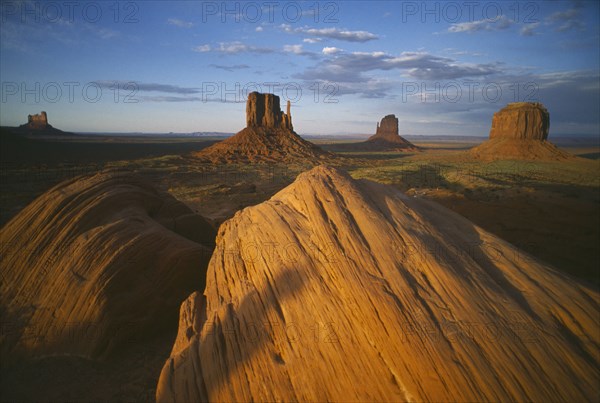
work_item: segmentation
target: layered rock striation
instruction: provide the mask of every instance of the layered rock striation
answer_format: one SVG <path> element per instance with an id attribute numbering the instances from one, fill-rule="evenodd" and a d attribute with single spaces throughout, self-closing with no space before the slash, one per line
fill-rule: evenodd
<path id="1" fill-rule="evenodd" d="M 476 158 L 484 160 L 512 159 L 521 160 L 563 160 L 574 158 L 574 156 L 558 148 L 547 140 L 549 132 L 550 122 L 549 113 L 543 104 L 535 102 L 519 102 L 509 104 L 493 115 L 489 136 L 489 140 L 474 148 L 469 151 L 470 155 Z"/>
<path id="2" fill-rule="evenodd" d="M 192 401 L 596 401 L 598 394 L 600 354 L 599 291 L 564 275 L 432 201 L 408 197 L 392 187 L 368 181 L 356 181 L 342 171 L 322 166 L 299 175 L 295 182 L 262 204 L 244 209 L 220 227 L 203 294 L 195 292 L 181 305 L 179 332 L 157 386 L 157 402 Z"/>
<path id="3" fill-rule="evenodd" d="M 176 325 L 178 308 L 182 300 L 193 290 L 203 286 L 206 268 L 213 248 L 215 232 L 211 224 L 168 194 L 158 191 L 144 179 L 126 174 L 106 171 L 92 176 L 79 177 L 59 184 L 36 199 L 3 227 L 0 235 L 2 247 L 0 294 L 0 306 L 3 323 L 10 323 L 10 331 L 0 334 L 0 348 L 4 362 L 50 355 L 73 355 L 91 358 L 103 358 L 133 343 L 137 344 Z"/>

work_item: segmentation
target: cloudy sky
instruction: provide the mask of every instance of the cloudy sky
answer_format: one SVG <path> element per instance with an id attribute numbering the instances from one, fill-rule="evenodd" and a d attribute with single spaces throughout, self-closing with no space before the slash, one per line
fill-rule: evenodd
<path id="1" fill-rule="evenodd" d="M 487 136 L 493 112 L 513 101 L 540 101 L 550 110 L 552 135 L 599 135 L 600 65 L 599 7 L 597 1 L 493 2 L 350 1 L 294 2 L 275 1 L 241 2 L 147 1 L 118 2 L 17 2 L 1 2 L 0 73 L 2 84 L 1 125 L 23 124 L 28 114 L 46 110 L 51 124 L 64 130 L 106 132 L 186 132 L 205 131 L 236 132 L 244 126 L 245 100 L 248 91 L 272 92 L 291 102 L 295 129 L 300 134 L 373 134 L 377 120 L 391 112 L 400 118 L 400 134 L 462 135 Z"/>

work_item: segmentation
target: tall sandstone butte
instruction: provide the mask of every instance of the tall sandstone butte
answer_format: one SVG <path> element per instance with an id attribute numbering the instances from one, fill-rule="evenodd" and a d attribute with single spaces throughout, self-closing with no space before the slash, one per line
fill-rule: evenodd
<path id="1" fill-rule="evenodd" d="M 292 123 L 290 100 L 287 101 L 286 114 L 280 110 L 280 98 L 273 94 L 265 94 L 253 92 L 248 95 L 246 106 L 246 127 L 231 137 L 192 155 L 202 161 L 214 163 L 249 163 L 312 162 L 321 162 L 323 158 L 332 157 L 333 155 L 304 139 L 294 132 Z"/>
<path id="2" fill-rule="evenodd" d="M 598 401 L 600 352 L 599 291 L 558 272 L 459 215 L 431 201 L 406 196 L 397 189 L 366 180 L 353 180 L 347 173 L 321 165 L 298 176 L 295 182 L 264 203 L 243 209 L 220 227 L 207 275 L 206 290 L 192 294 L 181 306 L 179 333 L 158 382 L 157 402 L 205 401 Z"/>
<path id="3" fill-rule="evenodd" d="M 488 160 L 510 159 L 517 160 L 563 160 L 574 158 L 574 156 L 558 148 L 547 140 L 550 126 L 550 114 L 543 104 L 535 102 L 519 102 L 509 104 L 494 114 L 488 140 L 470 150 L 469 154 L 477 159 Z"/>
<path id="4" fill-rule="evenodd" d="M 542 103 L 519 102 L 517 103 L 511 103 L 493 115 L 492 124 L 490 132 L 490 139 L 499 138 L 508 138 L 534 140 L 546 140 L 548 136 L 550 122 L 549 117 L 549 113 Z"/>
<path id="5" fill-rule="evenodd" d="M 364 148 L 376 150 L 417 150 L 418 148 L 408 141 L 399 135 L 399 127 L 398 118 L 393 114 L 385 116 L 377 125 L 376 133 L 365 142 L 356 144 L 358 148 Z"/>
<path id="6" fill-rule="evenodd" d="M 287 113 L 283 113 L 280 108 L 280 101 L 279 97 L 273 94 L 265 94 L 253 92 L 249 94 L 246 106 L 246 117 L 247 127 L 255 127 L 260 126 L 264 127 L 281 128 L 293 130 L 291 119 L 290 103 L 289 99 L 287 102 Z"/>
<path id="7" fill-rule="evenodd" d="M 381 138 L 394 138 L 399 136 L 398 119 L 395 115 L 391 114 L 392 115 L 387 115 L 382 119 L 380 123 L 378 121 L 377 125 L 376 134 L 370 138 L 378 137 Z"/>
<path id="8" fill-rule="evenodd" d="M 28 123 L 21 126 L 24 127 L 34 129 L 45 129 L 53 127 L 48 124 L 47 114 L 44 110 L 40 114 L 28 115 Z"/>

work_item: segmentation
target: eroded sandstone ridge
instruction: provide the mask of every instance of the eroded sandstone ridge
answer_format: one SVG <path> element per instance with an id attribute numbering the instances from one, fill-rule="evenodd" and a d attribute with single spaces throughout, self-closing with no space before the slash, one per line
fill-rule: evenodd
<path id="1" fill-rule="evenodd" d="M 368 181 L 356 181 L 342 171 L 322 166 L 299 175 L 295 182 L 264 203 L 243 209 L 219 228 L 216 248 L 208 268 L 206 290 L 192 294 L 181 306 L 179 333 L 156 388 L 158 402 L 191 401 L 584 401 L 598 399 L 600 330 L 598 320 L 599 292 L 560 273 L 435 202 L 408 197 L 392 187 Z"/>
<path id="2" fill-rule="evenodd" d="M 290 101 L 287 102 L 286 114 L 280 110 L 280 98 L 273 94 L 265 94 L 254 92 L 249 94 L 246 106 L 246 121 L 247 127 L 231 137 L 201 151 L 194 153 L 193 156 L 203 161 L 215 163 L 273 162 L 317 162 L 332 156 L 332 155 L 300 137 L 293 130 Z"/>
<path id="3" fill-rule="evenodd" d="M 155 190 L 152 185 L 142 178 L 121 173 L 104 172 L 91 176 L 80 177 L 59 184 L 39 197 L 5 225 L 0 234 L 2 258 L 0 264 L 0 304 L 3 326 L 0 342 L 3 364 L 18 359 L 60 354 L 97 358 L 103 357 L 131 343 L 137 344 L 176 325 L 178 308 L 183 299 L 204 282 L 205 272 L 214 242 L 215 231 L 208 222 L 168 194 Z"/>
<path id="4" fill-rule="evenodd" d="M 547 140 L 549 132 L 550 122 L 549 113 L 543 104 L 535 102 L 511 103 L 493 115 L 491 129 L 489 135 L 489 140 L 469 151 L 471 155 L 483 160 L 508 159 L 537 160 L 560 160 L 574 158 L 570 154 L 559 149 Z"/>

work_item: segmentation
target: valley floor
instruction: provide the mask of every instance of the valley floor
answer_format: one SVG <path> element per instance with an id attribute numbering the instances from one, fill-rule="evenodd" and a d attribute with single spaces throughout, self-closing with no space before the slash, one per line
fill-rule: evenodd
<path id="1" fill-rule="evenodd" d="M 599 286 L 600 244 L 600 148 L 596 145 L 575 144 L 562 149 L 583 157 L 564 162 L 499 161 L 490 163 L 475 162 L 465 152 L 475 144 L 467 141 L 418 140 L 414 142 L 424 150 L 418 153 L 382 152 L 363 153 L 339 152 L 342 157 L 332 160 L 331 164 L 345 169 L 354 177 L 393 185 L 410 196 L 431 199 L 464 216 L 482 228 L 510 242 L 526 252 L 566 273 Z M 154 183 L 218 225 L 242 208 L 261 203 L 292 182 L 299 173 L 312 168 L 308 164 L 250 165 L 212 165 L 199 163 L 188 155 L 213 143 L 215 139 L 136 142 L 111 141 L 105 138 L 78 142 L 3 141 L 0 177 L 0 225 L 5 224 L 36 197 L 63 180 L 105 168 L 132 171 L 151 178 Z M 158 374 L 169 352 L 174 334 L 159 342 L 154 358 L 140 366 L 139 358 L 134 351 L 121 362 L 90 365 L 83 363 L 82 377 L 68 371 L 57 371 L 43 367 L 70 366 L 73 362 L 50 359 L 29 363 L 2 375 L 2 399 L 50 400 L 79 399 L 76 395 L 60 393 L 72 389 L 75 382 L 80 390 L 92 399 L 110 399 L 116 396 L 94 395 L 94 390 L 120 389 L 125 400 L 143 400 L 152 398 Z M 133 389 L 123 390 L 118 388 L 123 379 L 110 369 L 111 365 L 134 369 L 142 366 L 148 369 L 129 382 Z M 339 142 L 323 142 L 322 147 L 333 152 L 340 149 Z"/>

